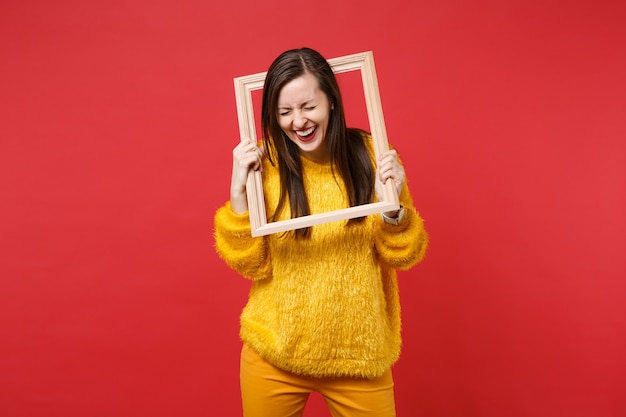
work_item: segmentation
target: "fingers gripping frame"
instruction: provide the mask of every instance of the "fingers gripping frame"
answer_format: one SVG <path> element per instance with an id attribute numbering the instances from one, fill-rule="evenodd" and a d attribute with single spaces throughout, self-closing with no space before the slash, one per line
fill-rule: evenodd
<path id="1" fill-rule="evenodd" d="M 397 191 L 392 181 L 388 181 L 382 188 L 383 192 L 379 202 L 366 204 L 338 210 L 268 223 L 262 184 L 262 174 L 258 171 L 251 171 L 248 176 L 246 187 L 252 236 L 256 237 L 281 232 L 312 226 L 319 224 L 358 217 L 389 211 L 397 210 L 399 206 Z M 329 59 L 328 61 L 335 74 L 352 71 L 360 70 L 362 79 L 364 95 L 373 142 L 376 157 L 389 148 L 372 51 Z M 266 72 L 234 78 L 234 83 L 240 133 L 241 138 L 248 138 L 257 141 L 252 98 L 252 92 L 263 88 Z"/>

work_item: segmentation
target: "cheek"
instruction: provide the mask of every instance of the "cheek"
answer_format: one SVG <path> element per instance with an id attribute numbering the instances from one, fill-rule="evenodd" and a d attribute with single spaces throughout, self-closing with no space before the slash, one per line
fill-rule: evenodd
<path id="1" fill-rule="evenodd" d="M 327 125 L 329 120 L 330 115 L 329 113 L 324 111 L 325 112 L 320 112 L 315 114 L 311 116 L 311 120 L 315 122 L 316 124 L 321 125 Z"/>
<path id="2" fill-rule="evenodd" d="M 330 115 L 324 115 L 320 120 L 320 124 L 324 126 L 325 127 L 327 127 L 329 123 L 330 119 Z"/>
<path id="3" fill-rule="evenodd" d="M 286 120 L 281 118 L 281 119 L 278 120 L 278 124 L 281 129 L 284 130 L 289 130 L 289 124 Z"/>

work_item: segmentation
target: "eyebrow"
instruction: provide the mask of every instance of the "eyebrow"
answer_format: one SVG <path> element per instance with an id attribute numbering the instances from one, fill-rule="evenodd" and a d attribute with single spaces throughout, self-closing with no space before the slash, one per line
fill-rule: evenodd
<path id="1" fill-rule="evenodd" d="M 307 100 L 300 104 L 301 107 L 305 107 L 312 104 L 312 103 L 316 101 L 314 99 L 310 100 Z M 278 106 L 278 109 L 291 109 L 291 107 L 287 106 Z"/>

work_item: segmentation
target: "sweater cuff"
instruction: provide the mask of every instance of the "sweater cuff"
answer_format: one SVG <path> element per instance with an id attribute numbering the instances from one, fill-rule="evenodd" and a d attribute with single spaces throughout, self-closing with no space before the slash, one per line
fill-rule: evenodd
<path id="1" fill-rule="evenodd" d="M 231 233 L 236 234 L 247 232 L 249 235 L 251 231 L 249 212 L 242 213 L 240 214 L 233 211 L 229 200 L 225 205 L 218 209 L 216 213 L 215 220 L 216 224 L 228 229 Z"/>
<path id="2" fill-rule="evenodd" d="M 403 217 L 399 223 L 395 224 L 389 223 L 383 220 L 382 216 L 380 216 L 380 220 L 379 222 L 381 229 L 385 232 L 393 233 L 406 231 L 417 216 L 414 209 L 407 207 L 403 207 Z"/>

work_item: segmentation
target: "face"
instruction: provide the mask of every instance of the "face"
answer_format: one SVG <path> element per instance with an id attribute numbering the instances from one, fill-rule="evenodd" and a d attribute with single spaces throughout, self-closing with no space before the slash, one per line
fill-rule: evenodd
<path id="1" fill-rule="evenodd" d="M 293 142 L 299 147 L 301 153 L 309 159 L 320 162 L 325 162 L 329 159 L 325 138 L 330 116 L 331 107 L 326 94 L 321 91 L 317 80 L 314 75 L 307 73 L 286 84 L 279 93 L 278 100 L 278 122 L 281 128 L 289 138 Z"/>

